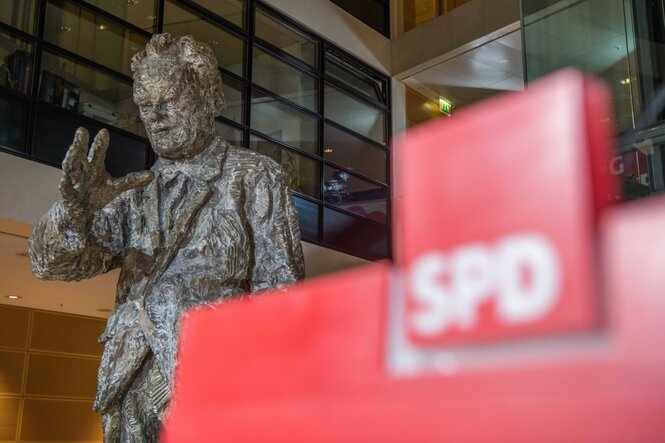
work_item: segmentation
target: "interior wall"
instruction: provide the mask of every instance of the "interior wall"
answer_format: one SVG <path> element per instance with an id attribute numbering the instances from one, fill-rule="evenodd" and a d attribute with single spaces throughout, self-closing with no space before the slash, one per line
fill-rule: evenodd
<path id="1" fill-rule="evenodd" d="M 96 339 L 104 330 L 105 320 L 16 307 L 0 304 L 0 442 L 96 442 L 102 440 L 101 421 L 99 414 L 91 410 L 96 387 L 96 375 L 102 350 Z"/>

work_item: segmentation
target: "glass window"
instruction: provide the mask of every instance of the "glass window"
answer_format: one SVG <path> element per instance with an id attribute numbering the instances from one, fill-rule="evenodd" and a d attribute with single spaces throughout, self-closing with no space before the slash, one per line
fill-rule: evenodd
<path id="1" fill-rule="evenodd" d="M 347 169 L 383 182 L 387 182 L 387 152 L 383 149 L 368 142 L 363 139 L 354 136 L 326 122 L 324 128 L 324 157 L 328 160 L 332 161 L 342 166 Z"/>
<path id="2" fill-rule="evenodd" d="M 309 241 L 318 241 L 319 221 L 318 212 L 319 214 L 319 204 L 306 200 L 297 196 L 293 196 L 294 202 L 298 212 L 299 222 L 302 240 Z"/>
<path id="3" fill-rule="evenodd" d="M 277 94 L 299 105 L 314 111 L 318 111 L 318 79 L 300 70 L 293 67 L 255 46 L 254 48 L 252 66 L 252 81 L 256 84 Z"/>
<path id="4" fill-rule="evenodd" d="M 359 178 L 342 170 L 326 165 L 324 168 L 324 201 L 328 203 L 356 214 L 383 223 L 387 223 L 387 216 L 388 212 L 387 205 L 388 192 L 386 188 Z"/>
<path id="5" fill-rule="evenodd" d="M 244 146 L 243 130 L 240 129 L 219 120 L 215 120 L 216 131 L 218 135 L 224 139 L 232 145 L 237 146 Z"/>
<path id="6" fill-rule="evenodd" d="M 42 58 L 39 95 L 41 100 L 69 110 L 74 111 L 99 121 L 104 124 L 111 125 L 134 133 L 146 138 L 145 129 L 139 117 L 138 107 L 134 104 L 131 83 L 120 80 L 69 59 L 44 51 Z"/>
<path id="7" fill-rule="evenodd" d="M 48 0 L 46 8 L 46 22 L 44 32 L 44 37 L 47 41 L 98 63 L 116 71 L 131 75 L 130 65 L 132 56 L 144 48 L 148 38 L 124 27 L 104 17 L 98 16 L 74 3 L 58 0 Z"/>
<path id="8" fill-rule="evenodd" d="M 385 144 L 385 113 L 329 85 L 325 85 L 324 112 L 324 116 L 352 130 L 381 144 Z"/>
<path id="9" fill-rule="evenodd" d="M 331 53 L 326 53 L 326 74 L 331 77 L 347 85 L 363 95 L 380 103 L 385 103 L 385 88 L 386 82 L 378 79 L 348 63 Z"/>
<path id="10" fill-rule="evenodd" d="M 223 86 L 223 90 L 226 104 L 226 108 L 222 115 L 226 118 L 242 124 L 244 123 L 244 95 L 245 87 L 243 83 L 230 77 L 222 74 Z"/>
<path id="11" fill-rule="evenodd" d="M 31 34 L 34 34 L 35 22 L 35 10 L 36 0 L 1 0 L 0 15 L 0 21 Z"/>
<path id="12" fill-rule="evenodd" d="M 245 0 L 195 0 L 193 1 L 219 16 L 241 27 L 244 27 L 245 19 L 244 21 Z"/>
<path id="13" fill-rule="evenodd" d="M 82 122 L 80 118 L 76 115 L 45 104 L 37 105 L 36 126 L 39 130 L 35 131 L 32 150 L 33 156 L 40 159 L 56 165 L 60 165 L 68 148 L 71 144 L 76 130 L 80 126 L 84 126 L 89 131 L 91 141 L 98 131 L 108 125 L 94 123 L 89 121 Z M 145 169 L 148 143 L 117 132 L 108 127 L 110 134 L 110 141 L 105 163 L 107 169 L 112 176 L 117 177 L 123 176 L 130 172 L 137 171 Z"/>
<path id="14" fill-rule="evenodd" d="M 256 8 L 255 34 L 256 36 L 312 66 L 317 66 L 318 43 L 313 39 L 289 27 Z"/>
<path id="15" fill-rule="evenodd" d="M 389 256 L 388 246 L 389 228 L 385 225 L 366 218 L 356 217 L 336 211 L 330 208 L 324 208 L 323 244 L 340 250 L 369 259 L 381 259 Z"/>
<path id="16" fill-rule="evenodd" d="M 331 0 L 336 4 L 384 36 L 389 37 L 390 33 L 388 19 L 388 11 L 389 5 L 386 0 L 372 0 L 368 1 L 348 0 Z"/>
<path id="17" fill-rule="evenodd" d="M 250 148 L 255 151 L 267 156 L 278 162 L 291 178 L 291 189 L 297 192 L 317 198 L 319 186 L 318 162 L 315 160 L 290 150 L 270 141 L 251 134 L 250 143 Z"/>
<path id="18" fill-rule="evenodd" d="M 33 45 L 22 40 L 4 33 L 0 33 L 0 86 L 15 90 L 28 95 L 30 91 L 33 62 Z"/>
<path id="19" fill-rule="evenodd" d="M 23 99 L 0 91 L 0 148 L 18 152 L 25 152 L 29 115 L 29 103 L 27 99 Z"/>
<path id="20" fill-rule="evenodd" d="M 243 76 L 244 58 L 244 41 L 227 31 L 176 5 L 169 1 L 166 1 L 164 15 L 164 32 L 168 32 L 175 35 L 191 35 L 197 40 L 211 45 L 220 67 L 240 76 Z"/>
<path id="21" fill-rule="evenodd" d="M 156 20 L 155 9 L 155 0 L 85 0 L 89 3 L 123 20 L 149 32 L 154 32 L 155 18 Z"/>
<path id="22" fill-rule="evenodd" d="M 253 91 L 252 98 L 251 121 L 251 128 L 277 140 L 282 141 L 290 145 L 317 154 L 318 146 L 318 119 L 295 109 L 274 98 Z"/>

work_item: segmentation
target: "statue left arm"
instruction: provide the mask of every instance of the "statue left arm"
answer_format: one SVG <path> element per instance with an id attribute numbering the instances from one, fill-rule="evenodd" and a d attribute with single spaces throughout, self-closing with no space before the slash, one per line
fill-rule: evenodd
<path id="1" fill-rule="evenodd" d="M 277 288 L 294 282 L 303 278 L 305 273 L 303 256 L 297 212 L 289 188 L 289 178 L 282 168 L 271 160 L 266 159 L 266 171 L 262 171 L 253 187 L 248 194 L 252 196 L 246 203 L 251 227 L 254 246 L 251 288 L 252 292 L 273 288 Z"/>

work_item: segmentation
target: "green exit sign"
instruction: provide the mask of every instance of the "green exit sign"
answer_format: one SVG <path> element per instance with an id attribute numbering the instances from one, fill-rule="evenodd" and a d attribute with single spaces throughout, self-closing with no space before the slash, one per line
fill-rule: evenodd
<path id="1" fill-rule="evenodd" d="M 439 104 L 440 112 L 448 116 L 451 116 L 452 112 L 453 104 L 448 100 L 442 97 L 439 97 Z"/>

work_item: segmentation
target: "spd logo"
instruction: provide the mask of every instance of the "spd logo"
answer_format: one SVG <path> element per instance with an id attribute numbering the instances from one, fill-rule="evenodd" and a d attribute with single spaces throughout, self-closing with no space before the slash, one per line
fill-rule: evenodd
<path id="1" fill-rule="evenodd" d="M 508 328 L 535 323 L 547 317 L 552 311 L 561 297 L 562 271 L 561 261 L 554 244 L 546 237 L 537 233 L 522 233 L 501 238 L 494 244 L 468 244 L 448 252 L 428 252 L 418 258 L 412 265 L 409 282 L 410 297 L 407 324 L 412 336 L 424 340 L 443 337 L 450 333 L 469 334 L 490 324 L 492 328 Z"/>

